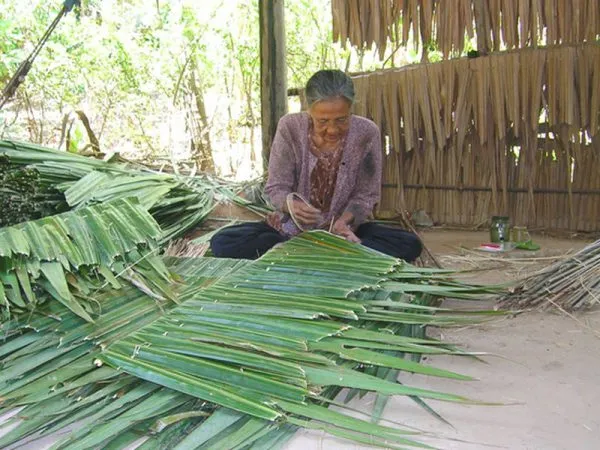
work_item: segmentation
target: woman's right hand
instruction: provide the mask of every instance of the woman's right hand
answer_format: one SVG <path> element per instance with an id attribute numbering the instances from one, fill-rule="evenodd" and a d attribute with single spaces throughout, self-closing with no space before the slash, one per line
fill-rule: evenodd
<path id="1" fill-rule="evenodd" d="M 308 204 L 301 200 L 294 200 L 291 204 L 292 211 L 293 215 L 298 222 L 303 225 L 316 225 L 321 218 L 321 211 Z M 286 212 L 290 213 L 289 211 Z"/>
<path id="2" fill-rule="evenodd" d="M 347 223 L 340 217 L 333 225 L 332 230 L 333 234 L 340 236 L 347 240 L 347 241 L 357 243 L 361 243 L 361 241 L 356 235 Z"/>

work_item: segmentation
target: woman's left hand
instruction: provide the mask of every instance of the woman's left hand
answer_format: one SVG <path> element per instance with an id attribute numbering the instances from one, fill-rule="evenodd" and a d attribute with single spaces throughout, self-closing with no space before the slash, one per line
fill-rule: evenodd
<path id="1" fill-rule="evenodd" d="M 332 229 L 332 233 L 340 236 L 351 242 L 360 243 L 361 241 L 354 233 L 347 223 L 343 219 L 339 219 L 334 222 Z"/>

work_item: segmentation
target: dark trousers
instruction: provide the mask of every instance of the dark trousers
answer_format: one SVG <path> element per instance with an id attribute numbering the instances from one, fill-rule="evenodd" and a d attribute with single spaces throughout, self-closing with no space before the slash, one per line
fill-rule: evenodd
<path id="1" fill-rule="evenodd" d="M 265 253 L 276 244 L 287 240 L 288 238 L 263 222 L 251 222 L 223 228 L 213 236 L 210 243 L 211 250 L 214 256 L 226 258 L 256 259 Z M 367 222 L 359 226 L 355 233 L 365 246 L 409 262 L 414 261 L 420 254 L 422 250 L 422 244 L 419 238 L 413 233 L 398 229 L 384 226 L 374 223 Z"/>

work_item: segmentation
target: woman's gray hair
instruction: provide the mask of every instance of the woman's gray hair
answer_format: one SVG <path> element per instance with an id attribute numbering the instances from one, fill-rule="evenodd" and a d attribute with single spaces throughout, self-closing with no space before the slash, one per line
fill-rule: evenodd
<path id="1" fill-rule="evenodd" d="M 305 90 L 306 101 L 309 107 L 319 101 L 343 97 L 353 105 L 355 96 L 354 87 L 353 83 L 350 77 L 340 70 L 320 70 L 311 76 L 307 83 Z"/>

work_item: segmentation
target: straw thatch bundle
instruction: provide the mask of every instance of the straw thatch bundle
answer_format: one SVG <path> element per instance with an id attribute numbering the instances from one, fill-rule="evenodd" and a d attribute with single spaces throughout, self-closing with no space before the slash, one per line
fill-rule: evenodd
<path id="1" fill-rule="evenodd" d="M 355 108 L 356 113 L 373 119 L 381 129 L 386 142 L 382 209 L 396 210 L 405 207 L 410 210 L 422 208 L 433 214 L 435 221 L 454 224 L 475 225 L 483 223 L 493 214 L 509 214 L 517 224 L 538 227 L 598 231 L 600 212 L 600 104 L 600 44 L 584 44 L 512 51 L 476 58 L 417 65 L 358 75 L 353 77 L 359 101 Z"/>
<path id="2" fill-rule="evenodd" d="M 499 304 L 502 308 L 514 308 L 518 309 L 533 308 L 545 309 L 555 307 L 570 311 L 582 309 L 600 305 L 600 239 L 572 256 L 558 262 L 527 278 L 509 293 L 502 297 Z"/>
<path id="3" fill-rule="evenodd" d="M 456 60 L 367 73 L 353 77 L 360 102 L 354 112 L 370 116 L 380 125 L 385 125 L 392 139 L 392 147 L 410 150 L 416 148 L 421 140 L 440 149 L 445 147 L 452 134 L 458 130 L 460 143 L 464 143 L 469 126 L 477 127 L 479 142 L 505 138 L 511 125 L 515 137 L 520 137 L 530 129 L 538 131 L 542 109 L 547 111 L 547 124 L 551 127 L 567 126 L 571 130 L 583 130 L 594 136 L 600 131 L 600 44 L 582 44 L 578 45 L 524 50 L 494 54 L 482 58 Z"/>
<path id="4" fill-rule="evenodd" d="M 432 44 L 441 50 L 445 58 L 463 51 L 466 37 L 471 38 L 478 34 L 478 50 L 484 52 L 506 48 L 511 49 L 546 44 L 593 42 L 600 34 L 600 5 L 598 0 L 456 0 L 448 1 L 428 0 L 332 0 L 334 40 L 345 44 L 347 40 L 353 45 L 359 47 L 377 45 L 382 56 L 389 41 L 397 45 L 406 45 L 410 35 L 414 36 L 415 45 L 423 47 L 426 55 L 427 47 Z"/>

